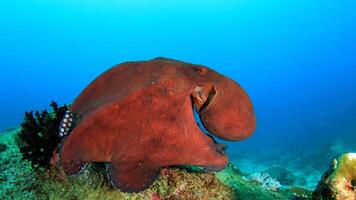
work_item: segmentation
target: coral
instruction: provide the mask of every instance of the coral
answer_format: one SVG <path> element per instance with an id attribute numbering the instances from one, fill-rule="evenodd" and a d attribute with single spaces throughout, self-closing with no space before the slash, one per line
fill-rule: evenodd
<path id="1" fill-rule="evenodd" d="M 29 112 L 25 112 L 24 122 L 21 125 L 21 130 L 19 134 L 19 138 L 18 143 L 19 147 L 24 159 L 30 161 L 34 167 L 40 166 L 48 169 L 53 152 L 59 143 L 60 142 L 60 138 L 57 133 L 60 122 L 65 112 L 68 108 L 66 105 L 58 107 L 58 106 L 54 101 L 50 105 L 54 112 L 50 113 L 46 110 L 41 111 L 43 112 L 36 111 L 33 115 L 33 111 Z"/>
<path id="2" fill-rule="evenodd" d="M 349 199 L 353 200 L 356 199 L 356 153 L 347 153 L 341 155 L 338 159 L 334 159 L 331 166 L 329 170 L 325 172 L 320 181 L 317 187 L 313 193 L 313 199 L 318 200 L 324 199 L 336 200 L 340 200 Z"/>
<path id="3" fill-rule="evenodd" d="M 184 169 L 178 168 L 165 168 L 161 170 L 161 176 L 147 189 L 139 193 L 126 193 L 115 189 L 107 182 L 105 177 L 102 172 L 105 167 L 98 163 L 94 164 L 89 164 L 80 175 L 73 177 L 69 177 L 65 176 L 62 170 L 57 168 L 55 169 L 52 168 L 49 173 L 40 174 L 40 179 L 42 182 L 41 189 L 36 193 L 37 197 L 44 199 L 48 194 L 50 199 L 56 199 L 60 197 L 64 199 L 144 199 L 151 200 L 153 195 L 156 199 L 165 200 L 192 199 L 215 199 L 220 200 L 234 199 L 232 189 L 220 182 L 219 182 L 214 173 L 188 172 Z"/>
<path id="4" fill-rule="evenodd" d="M 252 174 L 247 177 L 250 181 L 258 183 L 262 185 L 262 187 L 266 188 L 266 189 L 274 191 L 278 191 L 281 186 L 281 184 L 274 178 L 273 178 L 267 173 L 266 173 L 257 172 Z"/>

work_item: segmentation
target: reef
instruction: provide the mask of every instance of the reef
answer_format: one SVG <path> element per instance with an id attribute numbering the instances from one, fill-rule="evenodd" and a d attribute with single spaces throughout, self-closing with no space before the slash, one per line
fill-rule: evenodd
<path id="1" fill-rule="evenodd" d="M 67 105 L 59 106 L 53 100 L 50 105 L 52 109 L 52 112 L 48 112 L 47 110 L 39 111 L 35 111 L 25 112 L 24 120 L 22 124 L 17 142 L 23 159 L 30 161 L 34 167 L 38 167 L 49 168 L 51 159 L 55 150 L 60 142 L 60 138 L 58 134 L 58 128 L 63 117 L 68 107 Z"/>
<path id="2" fill-rule="evenodd" d="M 356 153 L 347 153 L 342 155 L 338 158 L 333 160 L 330 169 L 324 173 L 317 187 L 313 193 L 313 199 L 318 200 L 356 200 Z"/>
<path id="3" fill-rule="evenodd" d="M 12 131 L 0 134 L 0 141 L 8 147 L 4 151 L 0 153 L 0 199 L 23 199 L 30 200 L 34 199 L 38 200 L 47 199 L 85 199 L 89 200 L 100 199 L 137 199 L 148 200 L 215 199 L 228 200 L 237 199 L 260 200 L 309 199 L 311 192 L 305 189 L 296 187 L 286 188 L 280 188 L 277 192 L 263 187 L 261 183 L 255 182 L 250 180 L 234 164 L 229 164 L 226 169 L 220 172 L 204 172 L 198 167 L 179 167 L 163 168 L 158 177 L 149 188 L 141 192 L 135 193 L 128 193 L 122 192 L 114 188 L 108 183 L 104 173 L 106 169 L 105 164 L 101 163 L 92 163 L 86 166 L 81 174 L 77 176 L 66 176 L 60 164 L 61 163 L 53 164 L 47 170 L 35 170 L 28 159 L 22 159 L 22 155 L 16 141 L 18 140 L 20 128 Z"/>

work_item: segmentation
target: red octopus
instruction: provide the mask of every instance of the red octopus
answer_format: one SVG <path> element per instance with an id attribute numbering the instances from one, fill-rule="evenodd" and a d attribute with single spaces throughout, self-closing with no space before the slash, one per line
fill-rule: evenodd
<path id="1" fill-rule="evenodd" d="M 88 85 L 71 106 L 71 112 L 77 117 L 76 126 L 63 142 L 60 157 L 64 171 L 70 175 L 79 173 L 86 162 L 108 162 L 108 176 L 113 186 L 127 192 L 137 192 L 149 187 L 158 175 L 160 168 L 168 166 L 187 165 L 193 165 L 200 166 L 207 170 L 219 171 L 225 168 L 228 162 L 228 158 L 224 153 L 224 145 L 217 143 L 213 138 L 202 131 L 195 120 L 193 109 L 197 111 L 206 130 L 216 137 L 230 141 L 241 140 L 251 135 L 255 128 L 255 117 L 250 99 L 244 90 L 234 81 L 202 65 L 196 65 L 165 58 L 158 58 L 148 61 L 123 63 L 110 69 L 101 75 Z M 73 119 L 67 115 L 66 122 L 61 124 L 65 126 Z M 62 134 L 68 129 L 62 130 Z"/>

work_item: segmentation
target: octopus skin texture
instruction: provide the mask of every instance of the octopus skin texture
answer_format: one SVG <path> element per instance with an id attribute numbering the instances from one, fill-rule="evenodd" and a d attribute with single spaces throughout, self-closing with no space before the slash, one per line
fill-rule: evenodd
<path id="1" fill-rule="evenodd" d="M 256 121 L 251 102 L 247 94 L 237 83 L 205 66 L 192 64 L 165 58 L 156 58 L 148 61 L 128 62 L 115 66 L 102 74 L 86 87 L 71 106 L 71 112 L 76 116 L 75 127 L 63 140 L 60 156 L 61 163 L 66 174 L 71 175 L 78 174 L 86 162 L 106 162 L 108 167 L 107 174 L 111 183 L 114 187 L 126 192 L 137 192 L 148 188 L 158 175 L 162 167 L 182 165 L 191 165 L 200 166 L 209 171 L 218 171 L 224 169 L 228 163 L 228 159 L 224 152 L 224 145 L 218 143 L 210 136 L 204 133 L 199 127 L 194 117 L 194 108 L 199 115 L 204 128 L 213 135 L 224 140 L 232 141 L 241 140 L 251 135 L 255 128 Z"/>

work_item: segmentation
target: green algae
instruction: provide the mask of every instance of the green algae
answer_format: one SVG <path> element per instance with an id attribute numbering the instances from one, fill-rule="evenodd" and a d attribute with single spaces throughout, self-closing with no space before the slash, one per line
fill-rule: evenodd
<path id="1" fill-rule="evenodd" d="M 6 146 L 0 154 L 0 199 L 35 199 L 35 190 L 37 187 L 37 177 L 35 172 L 32 167 L 30 162 L 21 160 L 22 156 L 20 152 L 19 148 L 16 144 L 17 134 L 19 130 L 17 129 L 0 135 L 0 140 L 2 144 Z"/>
<path id="2" fill-rule="evenodd" d="M 101 163 L 95 163 L 89 164 L 81 174 L 76 176 L 66 176 L 60 166 L 61 165 L 54 166 L 46 170 L 42 168 L 32 168 L 31 163 L 23 159 L 17 143 L 19 129 L 17 129 L 6 133 L 0 134 L 0 140 L 2 144 L 6 146 L 0 153 L 0 182 L 1 186 L 0 195 L 0 199 L 24 199 L 29 200 L 36 199 L 51 199 L 55 200 L 64 199 L 76 200 L 87 199 L 96 199 L 151 200 L 153 195 L 158 197 L 162 200 L 187 199 L 215 199 L 219 200 L 240 199 L 262 199 L 266 200 L 273 199 L 307 199 L 305 195 L 300 195 L 288 189 L 281 189 L 278 191 L 273 191 L 267 190 L 260 185 L 247 180 L 237 167 L 230 163 L 226 169 L 218 173 L 207 172 L 202 172 L 200 168 L 192 166 L 165 168 L 161 170 L 159 178 L 146 190 L 139 193 L 125 193 L 115 189 L 106 181 L 105 172 L 105 164 Z"/>

